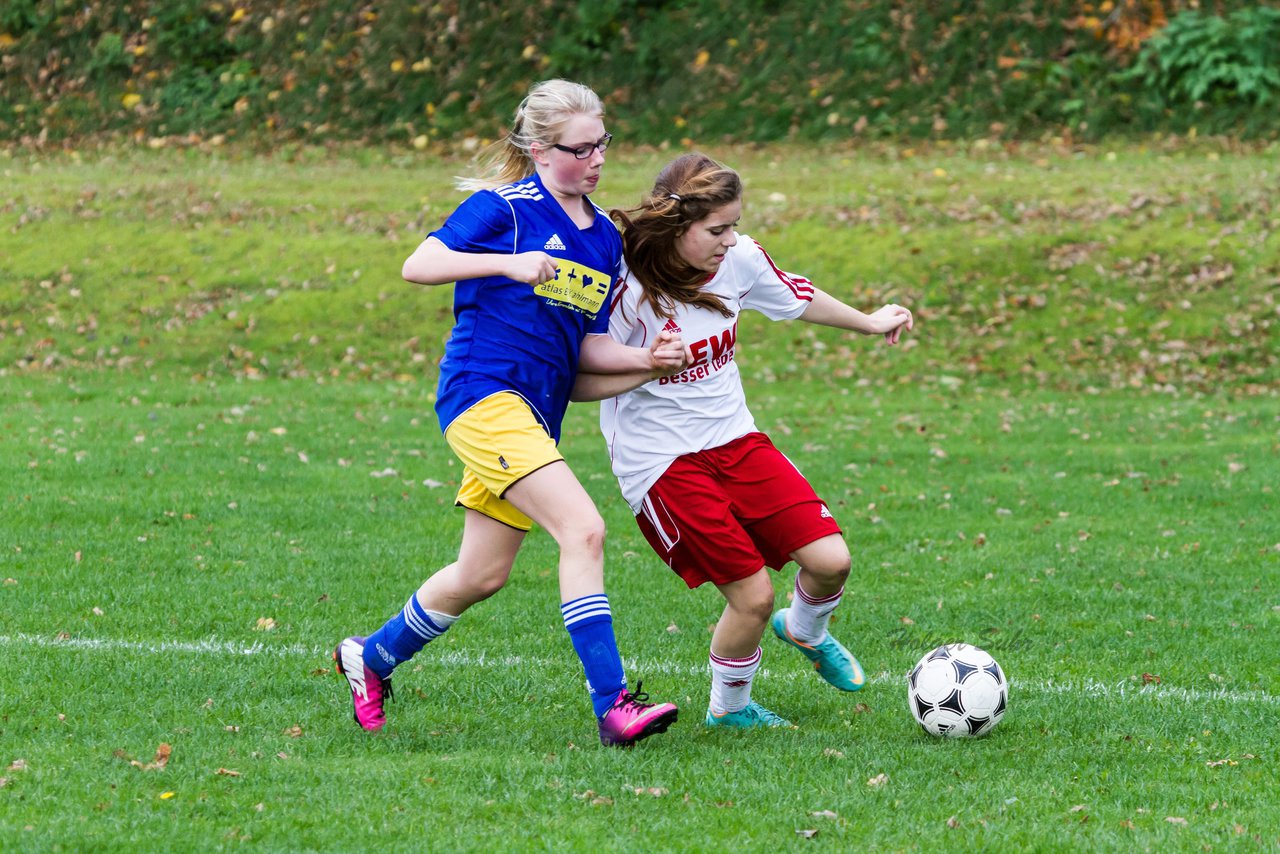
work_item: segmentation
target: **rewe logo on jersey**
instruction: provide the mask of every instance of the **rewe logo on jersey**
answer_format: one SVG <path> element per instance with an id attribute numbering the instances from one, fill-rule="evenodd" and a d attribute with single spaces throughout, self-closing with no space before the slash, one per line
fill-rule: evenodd
<path id="1" fill-rule="evenodd" d="M 553 234 L 547 241 L 544 246 L 544 250 L 566 251 L 566 246 L 558 235 L 553 233 Z"/>
<path id="2" fill-rule="evenodd" d="M 736 343 L 736 324 L 730 328 L 689 345 L 689 349 L 693 358 L 685 370 L 675 375 L 659 377 L 658 381 L 659 385 L 682 383 L 694 383 L 712 376 L 734 361 Z"/>
<path id="3" fill-rule="evenodd" d="M 663 331 L 679 334 L 682 330 L 676 322 L 674 318 L 669 318 L 663 328 Z"/>
<path id="4" fill-rule="evenodd" d="M 688 367 L 693 368 L 711 362 L 717 371 L 733 359 L 736 342 L 736 324 L 719 335 L 715 335 L 689 345 L 693 360 Z"/>

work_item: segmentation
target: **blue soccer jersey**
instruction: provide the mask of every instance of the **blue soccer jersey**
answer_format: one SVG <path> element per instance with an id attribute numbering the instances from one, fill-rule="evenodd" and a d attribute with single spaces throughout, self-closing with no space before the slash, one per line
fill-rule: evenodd
<path id="1" fill-rule="evenodd" d="M 610 290 L 619 273 L 622 249 L 619 232 L 598 206 L 592 226 L 580 230 L 535 174 L 528 179 L 471 195 L 432 235 L 456 252 L 516 254 L 540 250 L 558 259 L 556 279 L 535 286 L 498 276 L 457 281 L 454 296 L 455 325 L 440 366 L 436 411 L 443 431 L 467 408 L 495 393 L 512 390 L 526 400 L 553 440 L 559 441 L 562 421 L 577 371 L 581 344 L 587 334 L 607 334 Z"/>

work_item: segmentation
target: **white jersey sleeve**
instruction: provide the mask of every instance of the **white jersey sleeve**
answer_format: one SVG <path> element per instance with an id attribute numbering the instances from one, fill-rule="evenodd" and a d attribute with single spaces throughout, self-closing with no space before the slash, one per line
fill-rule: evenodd
<path id="1" fill-rule="evenodd" d="M 756 310 L 774 320 L 794 319 L 803 314 L 808 307 L 814 295 L 814 287 L 811 281 L 802 276 L 782 271 L 775 263 L 761 244 L 742 234 L 738 245 L 746 244 L 752 278 L 741 294 L 742 307 Z"/>

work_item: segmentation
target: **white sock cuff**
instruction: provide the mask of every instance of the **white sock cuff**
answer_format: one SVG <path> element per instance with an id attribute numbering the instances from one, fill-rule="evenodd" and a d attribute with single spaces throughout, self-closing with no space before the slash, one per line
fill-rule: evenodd
<path id="1" fill-rule="evenodd" d="M 819 611 L 828 606 L 832 609 L 838 604 L 844 593 L 843 586 L 833 594 L 823 597 L 815 597 L 807 593 L 803 588 L 797 575 L 794 586 L 795 598 L 804 604 Z"/>
<path id="2" fill-rule="evenodd" d="M 447 629 L 459 619 L 459 616 L 445 614 L 434 610 L 424 609 L 428 617 L 438 626 L 443 630 Z"/>
<path id="3" fill-rule="evenodd" d="M 722 672 L 745 671 L 754 671 L 758 666 L 762 657 L 762 649 L 758 646 L 753 654 L 745 658 L 736 659 L 721 657 L 710 652 L 709 659 L 712 667 Z"/>

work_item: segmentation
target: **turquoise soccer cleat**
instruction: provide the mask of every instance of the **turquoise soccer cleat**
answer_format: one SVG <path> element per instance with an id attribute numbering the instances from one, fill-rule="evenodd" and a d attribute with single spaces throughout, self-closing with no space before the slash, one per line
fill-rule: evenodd
<path id="1" fill-rule="evenodd" d="M 778 638 L 796 648 L 810 660 L 821 677 L 830 684 L 840 690 L 850 692 L 861 689 L 865 683 L 865 673 L 856 658 L 828 632 L 825 638 L 815 646 L 797 640 L 789 634 L 786 624 L 787 608 L 776 611 L 771 620 L 772 629 Z"/>
<path id="2" fill-rule="evenodd" d="M 795 728 L 792 723 L 755 702 L 751 702 L 743 709 L 717 715 L 709 709 L 704 722 L 705 726 L 713 728 L 719 727 L 744 729 L 757 728 Z"/>

